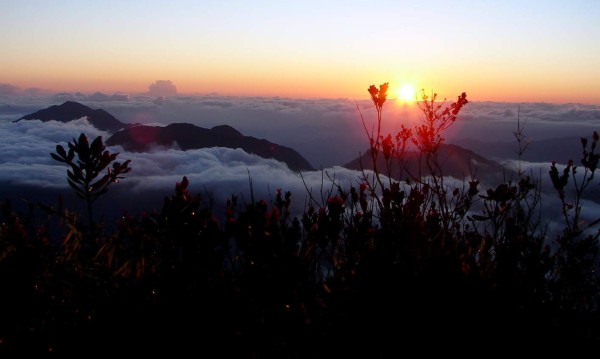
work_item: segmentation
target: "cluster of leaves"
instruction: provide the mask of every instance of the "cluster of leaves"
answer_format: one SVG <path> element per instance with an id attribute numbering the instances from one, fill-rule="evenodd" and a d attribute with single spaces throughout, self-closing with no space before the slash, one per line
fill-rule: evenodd
<path id="1" fill-rule="evenodd" d="M 378 113 L 377 132 L 367 130 L 374 171 L 365 171 L 358 184 L 347 189 L 333 181 L 318 201 L 314 196 L 300 219 L 290 215 L 292 194 L 278 189 L 272 201 L 254 200 L 244 204 L 234 195 L 227 202 L 223 224 L 199 195 L 189 192 L 189 180 L 184 176 L 160 210 L 134 215 L 124 214 L 111 233 L 100 230 L 90 234 L 75 212 L 44 207 L 52 220 L 59 218 L 63 230 L 52 239 L 47 226 L 34 223 L 30 214 L 14 213 L 8 202 L 3 203 L 0 233 L 0 351 L 89 353 L 126 347 L 138 353 L 163 349 L 260 357 L 302 357 L 355 355 L 363 351 L 371 357 L 396 356 L 411 348 L 432 342 L 461 348 L 502 343 L 536 346 L 542 341 L 567 344 L 599 342 L 600 335 L 597 233 L 581 230 L 579 213 L 584 187 L 591 182 L 599 158 L 594 151 L 599 137 L 594 133 L 590 150 L 583 139 L 585 182 L 579 181 L 572 163 L 560 175 L 554 164 L 549 174 L 561 198 L 567 221 L 565 232 L 554 238 L 538 230 L 535 217 L 539 188 L 535 180 L 525 175 L 481 192 L 478 178 L 470 178 L 462 187 L 446 184 L 435 152 L 443 140 L 441 133 L 451 124 L 467 101 L 465 93 L 446 107 L 423 94 L 424 124 L 413 130 L 402 128 L 396 137 L 379 133 L 387 86 L 368 88 Z M 102 179 L 93 181 L 115 159 L 97 138 L 89 147 L 84 135 L 66 151 L 58 146 L 54 158 L 69 165 L 68 183 L 90 203 L 122 174 L 129 171 L 128 162 L 114 165 Z M 377 169 L 378 155 L 401 164 L 409 140 L 418 146 L 427 158 L 431 176 L 408 174 L 409 182 L 393 179 Z M 572 207 L 564 190 L 572 180 L 576 189 Z M 73 163 L 75 153 L 79 154 L 79 163 Z"/>
<path id="2" fill-rule="evenodd" d="M 130 160 L 125 161 L 124 163 L 116 162 L 118 153 L 110 153 L 105 147 L 101 136 L 97 137 L 90 145 L 86 135 L 82 133 L 77 141 L 75 138 L 72 143 L 68 142 L 68 151 L 61 145 L 56 145 L 56 153 L 51 153 L 51 157 L 57 161 L 67 164 L 70 168 L 67 172 L 67 180 L 69 185 L 75 192 L 77 196 L 85 200 L 88 213 L 88 218 L 90 229 L 93 234 L 93 221 L 92 204 L 100 197 L 107 192 L 110 185 L 117 182 L 124 177 L 122 175 L 132 171 L 129 166 Z M 108 172 L 98 179 L 98 177 L 106 168 Z M 108 167 L 112 162 L 112 168 Z"/>

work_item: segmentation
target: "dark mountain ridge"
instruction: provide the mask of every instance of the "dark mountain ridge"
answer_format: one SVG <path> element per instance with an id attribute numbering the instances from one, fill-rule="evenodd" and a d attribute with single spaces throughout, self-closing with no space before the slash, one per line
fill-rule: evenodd
<path id="1" fill-rule="evenodd" d="M 437 156 L 443 175 L 461 179 L 472 177 L 485 180 L 494 181 L 503 176 L 510 175 L 512 171 L 503 167 L 502 165 L 494 161 L 488 159 L 472 151 L 456 145 L 448 144 L 442 144 L 438 150 Z M 405 157 L 400 161 L 397 159 L 390 159 L 391 167 L 390 176 L 397 180 L 404 180 L 413 176 L 417 177 L 431 175 L 426 162 L 425 156 L 418 152 L 414 151 L 407 151 Z M 344 167 L 356 170 L 373 170 L 373 162 L 370 155 L 370 150 L 367 150 L 360 156 L 342 166 Z M 387 171 L 386 162 L 383 154 L 379 154 L 377 162 L 377 166 L 378 170 L 381 174 L 388 175 Z"/>
<path id="2" fill-rule="evenodd" d="M 266 140 L 243 135 L 231 126 L 223 125 L 207 129 L 187 123 L 176 123 L 163 127 L 123 123 L 103 109 L 93 109 L 80 103 L 72 101 L 67 101 L 60 105 L 54 105 L 22 117 L 15 121 L 27 120 L 56 121 L 65 123 L 85 117 L 94 127 L 114 134 L 104 142 L 108 145 L 121 145 L 125 150 L 141 152 L 149 150 L 152 145 L 171 146 L 175 143 L 183 150 L 215 147 L 240 148 L 247 152 L 265 158 L 272 158 L 284 163 L 292 170 L 314 170 L 309 162 L 295 150 Z"/>
<path id="3" fill-rule="evenodd" d="M 22 117 L 13 122 L 17 122 L 23 120 L 40 120 L 44 122 L 52 121 L 52 120 L 65 123 L 85 117 L 95 127 L 101 130 L 113 133 L 129 126 L 128 124 L 123 123 L 106 111 L 102 109 L 94 109 L 74 101 L 67 101 L 60 105 L 54 105 L 31 114 Z"/>
<path id="4" fill-rule="evenodd" d="M 222 125 L 207 129 L 187 123 L 175 123 L 164 127 L 154 126 L 134 126 L 116 133 L 106 141 L 106 145 L 121 145 L 125 150 L 137 152 L 144 152 L 149 150 L 152 146 L 156 145 L 169 147 L 176 143 L 181 150 L 185 150 L 215 147 L 240 148 L 247 152 L 265 158 L 272 158 L 284 163 L 292 170 L 314 170 L 309 162 L 293 149 L 266 140 L 244 135 L 228 125 Z"/>

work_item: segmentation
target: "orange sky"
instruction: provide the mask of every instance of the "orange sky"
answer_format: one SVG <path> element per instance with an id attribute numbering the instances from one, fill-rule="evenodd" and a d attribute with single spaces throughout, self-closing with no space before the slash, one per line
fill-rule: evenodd
<path id="1" fill-rule="evenodd" d="M 305 1 L 301 2 L 259 1 L 254 2 L 136 1 L 76 2 L 18 1 L 0 1 L 0 41 L 3 45 L 3 55 L 0 59 L 0 84 L 9 84 L 22 89 L 34 87 L 55 91 L 144 93 L 156 80 L 171 80 L 180 93 L 219 93 L 225 95 L 348 98 L 366 98 L 368 85 L 389 82 L 393 88 L 409 82 L 417 88 L 432 89 L 445 97 L 453 97 L 464 91 L 474 100 L 600 103 L 600 45 L 590 39 L 600 39 L 600 2 L 586 1 L 513 2 L 483 3 L 433 1 L 422 4 L 400 1 Z"/>

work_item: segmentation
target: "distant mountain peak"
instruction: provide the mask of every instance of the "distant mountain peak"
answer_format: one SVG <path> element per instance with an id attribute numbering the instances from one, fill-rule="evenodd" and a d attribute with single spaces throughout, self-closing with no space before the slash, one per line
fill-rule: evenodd
<path id="1" fill-rule="evenodd" d="M 215 126 L 211 128 L 212 132 L 221 134 L 225 136 L 233 137 L 237 137 L 244 136 L 239 131 L 232 127 L 228 125 L 218 125 L 220 126 Z"/>
<path id="2" fill-rule="evenodd" d="M 173 123 L 164 127 L 122 123 L 109 113 L 101 109 L 93 109 L 75 101 L 67 101 L 59 105 L 54 105 L 23 117 L 15 121 L 26 120 L 56 121 L 65 123 L 87 117 L 88 122 L 98 129 L 114 133 L 106 142 L 107 145 L 121 145 L 126 150 L 142 152 L 150 149 L 153 144 L 161 146 L 169 147 L 176 143 L 181 150 L 213 147 L 240 148 L 247 152 L 265 158 L 272 158 L 284 163 L 292 170 L 312 170 L 310 163 L 295 150 L 263 139 L 245 136 L 233 127 L 226 125 L 216 126 L 210 129 L 199 127 L 189 123 Z"/>
<path id="3" fill-rule="evenodd" d="M 291 148 L 274 143 L 264 139 L 259 139 L 249 136 L 245 136 L 231 126 L 226 125 L 216 126 L 210 129 L 204 128 L 188 123 L 174 123 L 164 127 L 156 126 L 134 126 L 117 132 L 106 141 L 106 145 L 121 145 L 125 150 L 143 152 L 150 150 L 153 145 L 168 147 L 176 143 L 181 150 L 185 150 L 214 147 L 239 148 L 248 153 L 254 154 L 264 158 L 272 158 L 284 163 L 292 170 L 312 170 L 310 163 L 296 151 Z"/>
<path id="4" fill-rule="evenodd" d="M 40 120 L 44 122 L 52 121 L 52 120 L 65 123 L 86 117 L 89 123 L 101 130 L 113 133 L 129 126 L 121 122 L 109 113 L 102 109 L 93 109 L 78 102 L 72 101 L 67 101 L 59 105 L 53 105 L 47 108 L 38 111 L 20 118 L 14 122 L 22 120 Z"/>
<path id="5" fill-rule="evenodd" d="M 437 156 L 442 172 L 444 176 L 451 176 L 458 179 L 468 178 L 473 174 L 476 178 L 487 179 L 496 179 L 510 171 L 497 162 L 488 159 L 468 149 L 452 144 L 442 144 L 438 150 Z M 391 159 L 391 175 L 394 179 L 403 180 L 411 175 L 430 175 L 429 169 L 425 162 L 425 157 L 414 151 L 408 151 L 400 161 L 397 159 Z M 373 162 L 370 155 L 370 150 L 367 150 L 359 157 L 343 165 L 343 167 L 356 170 L 368 169 L 369 170 L 373 169 Z M 377 161 L 377 167 L 381 170 L 387 168 L 385 161 L 384 156 L 380 154 Z M 387 175 L 386 171 L 382 170 L 381 174 Z"/>

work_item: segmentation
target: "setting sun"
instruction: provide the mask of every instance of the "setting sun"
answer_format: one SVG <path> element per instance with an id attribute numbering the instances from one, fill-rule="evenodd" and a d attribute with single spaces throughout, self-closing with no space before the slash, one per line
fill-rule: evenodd
<path id="1" fill-rule="evenodd" d="M 415 101 L 416 99 L 416 92 L 414 86 L 410 84 L 404 84 L 398 88 L 397 93 L 397 98 L 402 101 L 408 102 Z"/>

